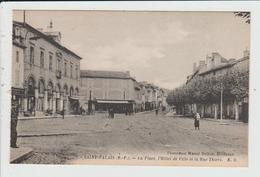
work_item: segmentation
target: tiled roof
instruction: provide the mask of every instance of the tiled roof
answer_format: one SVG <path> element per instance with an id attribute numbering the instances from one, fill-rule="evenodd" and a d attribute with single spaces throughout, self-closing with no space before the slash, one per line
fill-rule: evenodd
<path id="1" fill-rule="evenodd" d="M 199 75 L 201 75 L 215 71 L 225 68 L 230 67 L 234 64 L 232 63 L 224 63 L 226 64 L 219 65 L 210 69 L 205 70 L 201 70 L 199 73 Z"/>
<path id="2" fill-rule="evenodd" d="M 109 78 L 126 79 L 132 79 L 128 73 L 120 71 L 111 71 L 95 70 L 81 70 L 80 72 L 80 76 L 84 78 L 84 77 L 97 78 Z"/>
<path id="3" fill-rule="evenodd" d="M 21 22 L 15 21 L 13 21 L 13 25 L 14 24 L 22 26 L 22 25 L 29 30 L 35 33 L 58 48 L 70 54 L 79 59 L 83 59 L 82 58 L 70 50 L 60 44 L 54 40 L 50 37 L 38 30 L 26 23 L 25 24 Z"/>
<path id="4" fill-rule="evenodd" d="M 243 58 L 236 60 L 231 60 L 227 63 L 225 63 L 221 65 L 219 65 L 210 69 L 206 70 L 201 70 L 199 73 L 199 75 L 201 75 L 215 71 L 216 71 L 221 69 L 230 67 L 242 61 L 247 60 L 250 58 L 248 57 L 243 57 Z"/>

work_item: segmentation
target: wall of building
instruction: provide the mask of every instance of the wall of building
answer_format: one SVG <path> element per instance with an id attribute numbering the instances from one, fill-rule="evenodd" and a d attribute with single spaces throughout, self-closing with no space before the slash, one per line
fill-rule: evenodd
<path id="1" fill-rule="evenodd" d="M 48 110 L 53 113 L 57 113 L 65 109 L 68 114 L 76 110 L 71 110 L 72 106 L 68 97 L 70 89 L 73 90 L 71 97 L 77 95 L 79 91 L 80 69 L 80 60 L 76 57 L 66 51 L 59 49 L 58 47 L 34 33 L 30 31 L 26 28 L 20 27 L 20 34 L 24 39 L 23 43 L 26 47 L 24 51 L 24 80 L 25 86 L 28 90 L 28 85 L 33 79 L 33 84 L 35 89 L 34 93 L 34 97 L 29 98 L 28 95 L 24 100 L 24 112 L 33 112 L 37 115 L 44 115 Z M 65 60 L 69 63 L 67 66 L 67 75 L 65 75 Z M 72 71 L 70 71 L 69 64 L 72 64 Z M 67 92 L 63 89 L 66 88 Z M 60 62 L 57 62 L 59 58 Z M 63 92 L 65 94 L 63 97 Z M 52 91 L 49 89 L 52 88 Z"/>
<path id="2" fill-rule="evenodd" d="M 136 96 L 136 95 L 134 87 L 134 81 L 131 79 L 123 79 L 103 78 L 90 78 L 82 77 L 80 82 L 81 84 L 81 104 L 87 103 L 90 97 L 90 93 L 93 100 L 94 98 L 98 99 L 119 100 L 135 100 Z"/>
<path id="3" fill-rule="evenodd" d="M 12 87 L 19 88 L 23 88 L 24 86 L 24 55 L 23 48 L 19 47 L 15 45 L 13 45 L 12 50 Z"/>

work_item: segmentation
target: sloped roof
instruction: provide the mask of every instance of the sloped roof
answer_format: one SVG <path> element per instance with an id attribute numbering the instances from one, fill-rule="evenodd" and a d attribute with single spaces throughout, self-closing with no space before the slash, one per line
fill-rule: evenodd
<path id="1" fill-rule="evenodd" d="M 120 71 L 111 71 L 95 70 L 81 70 L 80 73 L 80 77 L 95 78 L 108 78 L 125 79 L 133 79 L 128 73 Z"/>
<path id="2" fill-rule="evenodd" d="M 230 67 L 234 64 L 232 63 L 224 63 L 226 64 L 219 65 L 207 70 L 201 71 L 200 70 L 199 75 L 207 74 L 208 73 L 219 70 L 225 68 Z"/>
<path id="3" fill-rule="evenodd" d="M 29 24 L 16 21 L 13 21 L 13 25 L 14 24 L 18 25 L 23 26 L 34 33 L 38 35 L 55 46 L 61 50 L 62 50 L 72 55 L 78 59 L 82 59 L 82 58 L 67 48 L 63 46 L 57 42 L 47 35 L 31 26 Z"/>

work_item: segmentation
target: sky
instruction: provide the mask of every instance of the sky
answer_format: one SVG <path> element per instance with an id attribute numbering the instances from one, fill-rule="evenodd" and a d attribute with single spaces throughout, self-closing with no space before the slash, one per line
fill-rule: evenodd
<path id="1" fill-rule="evenodd" d="M 138 81 L 147 81 L 164 88 L 171 89 L 177 87 L 186 81 L 187 76 L 192 73 L 193 63 L 204 59 L 213 52 L 219 52 L 225 59 L 233 58 L 238 59 L 242 57 L 245 49 L 250 49 L 250 25 L 246 23 L 242 18 L 237 17 L 231 12 L 153 12 L 116 11 L 26 11 L 26 23 L 36 28 L 42 28 L 47 31 L 47 27 L 52 20 L 54 31 L 60 31 L 62 35 L 61 41 L 63 45 L 76 53 L 83 58 L 81 61 L 81 69 L 100 70 L 130 71 L 131 76 L 135 77 Z M 23 21 L 23 11 L 14 11 L 13 18 L 18 21 Z"/>

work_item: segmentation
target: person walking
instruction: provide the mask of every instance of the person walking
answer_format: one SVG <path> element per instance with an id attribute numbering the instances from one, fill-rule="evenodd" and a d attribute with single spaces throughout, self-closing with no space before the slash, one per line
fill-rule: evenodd
<path id="1" fill-rule="evenodd" d="M 196 113 L 194 119 L 194 124 L 195 130 L 198 129 L 199 131 L 200 127 L 200 114 L 198 113 Z"/>
<path id="2" fill-rule="evenodd" d="M 156 107 L 155 114 L 158 115 L 159 109 L 157 108 Z"/>

